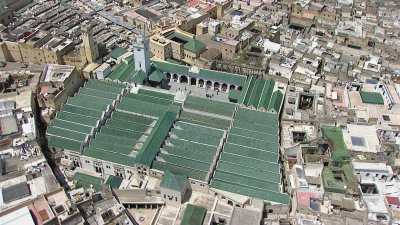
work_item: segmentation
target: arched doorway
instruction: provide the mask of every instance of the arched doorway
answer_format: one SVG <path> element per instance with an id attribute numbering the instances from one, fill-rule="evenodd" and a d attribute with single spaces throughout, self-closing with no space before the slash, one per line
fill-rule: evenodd
<path id="1" fill-rule="evenodd" d="M 197 79 L 195 78 L 191 78 L 190 81 L 190 85 L 196 85 L 196 83 Z"/>
<path id="2" fill-rule="evenodd" d="M 206 88 L 208 88 L 206 89 L 211 88 L 212 84 L 212 82 L 211 81 L 207 81 L 206 84 Z"/>
<path id="3" fill-rule="evenodd" d="M 214 85 L 214 90 L 219 90 L 220 88 L 220 84 L 217 82 L 215 82 Z"/>
<path id="4" fill-rule="evenodd" d="M 182 75 L 180 78 L 180 83 L 184 83 L 187 84 L 188 83 L 188 79 L 187 76 Z"/>
<path id="5" fill-rule="evenodd" d="M 173 81 L 176 82 L 178 81 L 178 75 L 177 74 L 173 74 Z"/>
<path id="6" fill-rule="evenodd" d="M 228 85 L 224 83 L 223 83 L 221 88 L 222 90 L 222 91 L 226 92 L 227 91 Z"/>
<path id="7" fill-rule="evenodd" d="M 235 85 L 230 85 L 229 89 L 232 90 L 234 90 L 236 88 Z"/>
<path id="8" fill-rule="evenodd" d="M 204 87 L 204 80 L 200 79 L 199 82 L 199 87 Z"/>
<path id="9" fill-rule="evenodd" d="M 167 79 L 169 83 L 171 80 L 171 74 L 170 73 L 166 73 Z"/>

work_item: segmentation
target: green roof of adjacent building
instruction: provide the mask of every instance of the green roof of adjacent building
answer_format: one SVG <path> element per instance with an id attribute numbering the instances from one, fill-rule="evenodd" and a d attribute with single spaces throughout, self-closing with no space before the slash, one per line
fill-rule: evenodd
<path id="1" fill-rule="evenodd" d="M 157 69 L 154 69 L 149 76 L 149 80 L 152 81 L 157 82 L 161 82 L 165 77 L 165 76 L 162 72 Z"/>
<path id="2" fill-rule="evenodd" d="M 377 92 L 372 92 L 360 91 L 361 98 L 363 103 L 369 104 L 373 104 L 382 105 L 384 104 L 384 100 L 381 94 Z"/>
<path id="3" fill-rule="evenodd" d="M 111 51 L 111 58 L 116 59 L 117 59 L 121 56 L 127 52 L 128 51 L 124 48 L 119 47 L 115 48 Z"/>
<path id="4" fill-rule="evenodd" d="M 183 175 L 179 174 L 172 173 L 171 171 L 167 170 L 164 173 L 162 180 L 160 184 L 160 187 L 178 191 L 181 192 L 184 188 L 186 185 L 187 181 L 187 177 Z"/>
<path id="5" fill-rule="evenodd" d="M 346 186 L 345 179 L 343 176 L 342 179 L 336 179 L 335 177 L 339 175 L 340 174 L 334 174 L 331 167 L 327 166 L 323 168 L 322 175 L 321 175 L 324 187 L 324 190 L 328 192 L 339 193 L 343 193 L 343 195 L 346 191 Z"/>
<path id="6" fill-rule="evenodd" d="M 351 156 L 347 148 L 343 138 L 343 134 L 341 129 L 337 127 L 329 126 L 322 126 L 322 133 L 325 138 L 328 139 L 331 144 L 333 148 L 332 153 L 332 160 L 334 161 L 341 162 L 347 160 L 349 160 Z"/>
<path id="7" fill-rule="evenodd" d="M 76 185 L 79 187 L 89 188 L 92 186 L 96 191 L 100 191 L 102 187 L 102 182 L 101 178 L 96 177 L 92 176 L 82 173 L 76 172 L 73 179 L 76 181 Z"/>
<path id="8" fill-rule="evenodd" d="M 198 54 L 205 50 L 206 49 L 206 45 L 200 41 L 195 39 L 191 39 L 186 43 L 185 43 L 183 47 L 184 49 L 196 54 Z"/>
<path id="9" fill-rule="evenodd" d="M 190 204 L 187 204 L 186 208 L 181 221 L 180 225 L 202 225 L 204 221 L 205 216 L 207 212 L 207 211 L 205 208 L 198 206 Z"/>

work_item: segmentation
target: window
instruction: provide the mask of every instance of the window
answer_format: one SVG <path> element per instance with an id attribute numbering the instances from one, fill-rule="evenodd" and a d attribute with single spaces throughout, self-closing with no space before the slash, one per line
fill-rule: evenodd
<path id="1" fill-rule="evenodd" d="M 90 163 L 90 161 L 89 160 L 85 160 L 85 163 Z"/>
<path id="2" fill-rule="evenodd" d="M 106 168 L 108 169 L 112 168 L 108 165 L 106 165 Z"/>

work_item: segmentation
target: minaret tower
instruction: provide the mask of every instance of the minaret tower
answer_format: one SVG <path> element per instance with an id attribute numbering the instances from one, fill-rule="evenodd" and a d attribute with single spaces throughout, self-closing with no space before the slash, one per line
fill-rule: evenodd
<path id="1" fill-rule="evenodd" d="M 147 76 L 148 74 L 149 76 L 151 63 L 150 59 L 149 38 L 147 37 L 145 31 L 144 34 L 138 36 L 133 44 L 133 49 L 135 66 L 135 70 L 142 70 Z"/>
<path id="2" fill-rule="evenodd" d="M 94 40 L 93 35 L 92 25 L 90 24 L 84 24 L 81 29 L 82 29 L 82 37 L 83 49 L 88 63 L 94 63 L 99 56 L 99 54 L 98 47 Z"/>

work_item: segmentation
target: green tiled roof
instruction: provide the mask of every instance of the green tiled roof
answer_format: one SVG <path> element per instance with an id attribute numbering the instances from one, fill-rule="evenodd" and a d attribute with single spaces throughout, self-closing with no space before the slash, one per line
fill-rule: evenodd
<path id="1" fill-rule="evenodd" d="M 135 123 L 145 125 L 150 125 L 154 120 L 150 118 L 145 117 L 138 115 L 132 114 L 116 111 L 114 111 L 111 118 L 126 121 L 124 122 Z M 123 125 L 122 127 L 124 127 Z"/>
<path id="2" fill-rule="evenodd" d="M 207 173 L 203 171 L 192 169 L 194 168 L 184 167 L 180 166 L 172 164 L 173 163 L 158 161 L 154 161 L 152 167 L 153 168 L 158 170 L 163 171 L 169 170 L 177 174 L 181 174 L 198 180 L 205 180 Z"/>
<path id="3" fill-rule="evenodd" d="M 164 154 L 162 153 L 158 156 L 164 160 L 169 163 L 183 167 L 190 168 L 201 171 L 207 172 L 209 171 L 209 167 L 210 165 L 204 162 L 202 162 L 198 160 L 194 160 L 170 154 Z"/>
<path id="4" fill-rule="evenodd" d="M 132 112 L 144 115 L 155 116 L 153 117 L 158 117 L 162 116 L 164 112 L 166 112 L 169 108 L 169 106 L 152 103 L 143 101 L 137 98 L 126 97 L 125 96 L 120 103 L 117 108 L 117 111 L 126 112 Z"/>
<path id="5" fill-rule="evenodd" d="M 229 93 L 228 98 L 231 100 L 238 101 L 240 98 L 243 92 L 238 90 L 230 90 Z"/>
<path id="6" fill-rule="evenodd" d="M 194 39 L 190 39 L 183 47 L 184 49 L 196 54 L 198 54 L 205 50 L 206 48 L 205 44 L 198 40 Z"/>
<path id="7" fill-rule="evenodd" d="M 173 103 L 173 101 L 168 99 L 156 97 L 150 95 L 140 94 L 128 94 L 127 97 L 134 99 L 140 100 L 145 102 L 154 103 L 167 106 Z"/>
<path id="8" fill-rule="evenodd" d="M 87 135 L 87 134 L 74 131 L 68 130 L 62 128 L 51 126 L 47 129 L 47 135 L 62 137 L 64 137 L 68 139 L 82 142 L 84 141 Z"/>
<path id="9" fill-rule="evenodd" d="M 239 108 L 236 112 L 233 122 L 233 126 L 230 130 L 215 171 L 211 181 L 211 187 L 227 191 L 278 203 L 287 204 L 289 201 L 289 196 L 284 193 L 280 193 L 280 186 L 281 180 L 279 160 L 278 127 L 277 115 L 273 113 L 262 112 Z M 248 88 L 255 90 L 258 94 L 262 92 L 261 87 L 265 86 L 264 82 L 258 82 L 252 81 L 251 83 L 260 87 L 256 88 Z M 241 101 L 248 102 L 255 106 L 259 104 L 257 101 L 252 101 L 253 97 L 248 97 L 245 101 L 243 97 Z M 249 82 L 247 87 L 252 86 Z"/>
<path id="10" fill-rule="evenodd" d="M 239 103 L 243 104 L 246 106 L 252 106 L 257 109 L 263 108 L 267 110 L 270 105 L 272 110 L 273 109 L 278 106 L 275 106 L 275 101 L 271 105 L 272 99 L 272 94 L 275 84 L 276 83 L 272 80 L 263 80 L 257 79 L 253 77 L 250 77 L 246 82 L 246 84 L 243 90 L 243 94 L 240 99 Z M 280 97 L 278 93 L 275 98 Z"/>
<path id="11" fill-rule="evenodd" d="M 118 189 L 119 188 L 121 184 L 123 179 L 121 177 L 110 175 L 107 180 L 106 183 L 109 186 L 114 189 Z"/>
<path id="12" fill-rule="evenodd" d="M 113 100 L 109 99 L 102 98 L 85 95 L 78 95 L 74 97 L 68 99 L 67 103 L 74 106 L 85 108 L 98 111 L 103 111 L 110 105 L 111 105 Z"/>
<path id="13" fill-rule="evenodd" d="M 239 86 L 245 85 L 247 77 L 242 75 L 230 73 L 219 71 L 204 69 L 200 69 L 198 73 L 191 73 L 190 76 L 197 77 L 206 80 L 211 80 L 216 81 L 221 83 L 231 84 Z M 185 75 L 189 75 L 189 67 L 187 66 L 165 61 L 153 60 L 153 64 L 156 68 L 162 72 L 174 74 Z"/>
<path id="14" fill-rule="evenodd" d="M 276 185 L 276 183 L 269 181 L 251 178 L 246 176 L 239 175 L 221 171 L 217 171 L 214 176 L 215 181 L 216 180 L 223 181 L 231 181 L 232 183 L 236 183 L 240 184 L 244 186 L 255 188 L 262 188 L 266 190 L 275 192 L 279 193 L 280 190 L 278 185 Z"/>
<path id="15" fill-rule="evenodd" d="M 170 93 L 167 93 L 161 92 L 157 90 L 153 90 L 145 89 L 141 88 L 140 90 L 139 88 L 138 94 L 147 95 L 154 97 L 159 98 L 165 99 L 173 101 L 174 99 L 174 94 Z"/>
<path id="16" fill-rule="evenodd" d="M 150 167 L 153 160 L 160 149 L 161 145 L 168 134 L 171 127 L 176 118 L 176 113 L 167 111 L 164 115 L 159 118 L 149 137 L 148 137 L 143 145 L 139 151 L 136 159 L 138 163 L 145 165 Z"/>
<path id="17" fill-rule="evenodd" d="M 157 82 L 161 82 L 162 80 L 165 76 L 162 72 L 157 69 L 155 69 L 149 76 L 149 80 L 152 81 Z"/>
<path id="18" fill-rule="evenodd" d="M 50 125 L 52 127 L 56 127 L 60 128 L 77 132 L 85 134 L 87 134 L 91 132 L 92 128 L 93 127 L 82 124 L 79 124 L 67 121 L 61 120 L 56 118 L 56 119 L 53 120 Z"/>
<path id="19" fill-rule="evenodd" d="M 180 172 L 187 176 L 195 179 L 199 179 L 204 181 L 212 163 L 212 161 L 216 153 L 217 145 L 221 142 L 223 131 L 211 128 L 200 126 L 194 124 L 182 122 L 176 122 L 175 126 L 170 133 L 169 144 L 164 146 L 156 159 L 166 163 L 165 169 L 170 168 L 172 164 L 172 169 L 182 168 Z"/>
<path id="20" fill-rule="evenodd" d="M 100 191 L 102 186 L 102 181 L 100 178 L 77 172 L 74 176 L 74 180 L 76 181 L 76 185 L 79 187 L 89 188 L 92 184 L 93 188 L 97 191 Z"/>
<path id="21" fill-rule="evenodd" d="M 111 52 L 111 58 L 116 59 L 117 59 L 121 56 L 127 52 L 128 51 L 124 48 L 118 47 L 114 49 Z"/>
<path id="22" fill-rule="evenodd" d="M 127 156 L 127 155 L 100 149 L 99 149 L 92 147 L 88 147 L 90 148 L 86 149 L 83 155 L 96 159 L 97 159 L 118 164 L 133 167 L 135 164 L 135 158 L 133 157 Z"/>
<path id="23" fill-rule="evenodd" d="M 224 152 L 233 154 L 252 158 L 262 160 L 269 162 L 279 163 L 278 162 L 279 157 L 277 152 L 268 151 L 260 149 L 254 149 L 249 147 L 243 146 L 235 145 L 231 143 L 227 143 L 224 147 Z"/>
<path id="24" fill-rule="evenodd" d="M 212 160 L 215 153 L 215 151 L 209 149 L 204 147 L 205 145 L 198 144 L 199 148 L 195 150 L 191 149 L 184 148 L 180 146 L 165 146 L 162 151 L 163 153 L 165 152 L 172 155 L 188 159 L 195 160 L 196 160 L 207 163 L 211 163 Z"/>
<path id="25" fill-rule="evenodd" d="M 260 99 L 261 99 L 261 95 L 264 89 L 265 81 L 263 80 L 257 80 L 257 81 L 254 86 L 254 87 L 249 94 L 250 95 L 249 99 L 247 103 L 244 103 L 248 106 L 252 106 L 256 108 L 258 107 Z"/>
<path id="26" fill-rule="evenodd" d="M 197 114 L 192 113 L 184 111 L 180 114 L 179 120 L 186 122 L 188 122 L 204 126 L 206 126 L 221 129 L 227 129 L 230 125 L 230 120 L 227 120 L 214 117 Z"/>
<path id="27" fill-rule="evenodd" d="M 187 66 L 177 64 L 169 62 L 163 61 L 154 60 L 153 63 L 154 66 L 159 70 L 166 73 L 174 73 L 182 75 L 187 75 L 189 70 L 189 67 Z"/>
<path id="28" fill-rule="evenodd" d="M 212 100 L 199 97 L 192 96 L 188 96 L 184 102 L 184 106 L 185 108 L 199 111 L 230 117 L 232 116 L 236 106 L 235 104 L 228 103 L 224 102 L 214 101 Z"/>
<path id="29" fill-rule="evenodd" d="M 143 84 L 143 83 L 146 78 L 146 74 L 141 70 L 136 70 L 138 71 L 135 71 L 133 76 L 132 76 L 126 81 L 129 82 L 133 82 L 139 84 Z"/>
<path id="30" fill-rule="evenodd" d="M 218 163 L 217 171 L 223 171 L 223 172 L 235 174 L 256 179 L 268 181 L 276 183 L 280 183 L 280 174 L 275 171 L 269 169 L 271 168 L 256 165 L 257 167 L 258 168 L 253 168 L 256 166 L 248 165 L 244 165 L 242 166 L 236 163 L 234 163 L 227 161 L 220 160 Z"/>
<path id="31" fill-rule="evenodd" d="M 177 137 L 175 138 L 187 140 L 195 142 L 209 145 L 216 146 L 220 143 L 220 139 L 222 135 L 222 131 L 204 127 L 192 124 L 189 126 L 181 126 L 186 123 L 180 123 L 172 129 L 172 134 Z"/>
<path id="32" fill-rule="evenodd" d="M 322 133 L 325 138 L 329 140 L 333 147 L 332 153 L 332 160 L 334 161 L 341 162 L 350 159 L 350 154 L 347 148 L 343 138 L 343 134 L 341 129 L 337 127 L 327 126 L 323 126 L 322 129 Z"/>
<path id="33" fill-rule="evenodd" d="M 78 115 L 83 115 L 87 117 L 91 117 L 96 119 L 101 117 L 101 116 L 103 112 L 89 109 L 75 106 L 67 104 L 65 104 L 62 109 L 63 113 L 64 112 L 70 113 Z"/>
<path id="34" fill-rule="evenodd" d="M 189 203 L 186 207 L 184 214 L 181 221 L 180 225 L 202 225 L 204 220 L 205 214 L 206 216 L 207 211 L 205 208 L 198 206 L 190 204 Z"/>
<path id="35" fill-rule="evenodd" d="M 270 102 L 268 107 L 268 111 L 271 111 L 277 113 L 279 112 L 282 104 L 283 99 L 283 95 L 281 91 L 279 90 L 278 90 L 273 93 L 273 94 Z"/>
<path id="36" fill-rule="evenodd" d="M 256 79 L 254 76 L 250 76 L 246 81 L 244 87 L 242 87 L 242 94 L 240 98 L 238 103 L 243 104 L 248 101 L 249 95 L 248 96 L 247 92 L 248 94 L 250 87 L 251 89 L 254 84 Z"/>
<path id="37" fill-rule="evenodd" d="M 360 93 L 362 100 L 363 103 L 371 104 L 375 104 L 382 105 L 384 104 L 384 102 L 383 98 L 381 94 L 377 92 L 370 92 L 360 91 Z"/>
<path id="38" fill-rule="evenodd" d="M 108 99 L 112 99 L 112 100 L 117 98 L 118 94 L 119 93 L 108 92 L 96 89 L 86 88 L 88 87 L 84 87 L 79 90 L 79 94 L 82 94 L 90 96 L 104 98 Z"/>
<path id="39" fill-rule="evenodd" d="M 105 81 L 93 79 L 89 79 L 85 84 L 85 87 L 93 89 L 105 91 L 110 92 L 114 92 L 119 94 L 126 86 L 123 84 L 119 84 L 112 81 Z"/>
<path id="40" fill-rule="evenodd" d="M 133 57 L 130 57 L 125 60 L 124 60 L 119 64 L 116 67 L 109 76 L 106 77 L 109 79 L 114 80 L 118 80 L 122 82 L 128 82 L 132 80 L 136 75 L 135 64 L 133 60 Z"/>
<path id="41" fill-rule="evenodd" d="M 160 184 L 160 187 L 178 191 L 181 192 L 184 188 L 187 182 L 187 178 L 184 176 L 179 174 L 175 174 L 168 170 L 167 169 L 164 173 L 164 175 Z"/>
<path id="42" fill-rule="evenodd" d="M 260 99 L 259 103 L 257 108 L 264 107 L 262 108 L 268 109 L 268 105 L 270 104 L 271 100 L 271 96 L 274 89 L 275 83 L 275 81 L 273 80 L 267 80 L 265 83 L 265 85 L 262 93 Z"/>
<path id="43" fill-rule="evenodd" d="M 59 149 L 63 149 L 71 151 L 80 152 L 81 142 L 68 139 L 60 137 L 54 136 L 48 136 L 47 138 L 48 142 L 48 146 L 51 148 L 53 147 Z"/>
<path id="44" fill-rule="evenodd" d="M 344 180 L 346 179 L 342 179 L 342 181 L 335 179 L 335 175 L 334 175 L 332 170 L 331 167 L 327 166 L 329 167 L 324 167 L 322 173 L 322 179 L 324 186 L 325 191 L 329 192 L 338 193 L 345 193 L 346 191 L 345 183 Z"/>
<path id="45" fill-rule="evenodd" d="M 198 76 L 203 79 L 208 80 L 218 81 L 222 83 L 232 84 L 234 85 L 241 86 L 245 85 L 245 84 L 247 77 L 242 75 L 230 73 L 219 71 L 204 69 L 200 69 Z"/>

